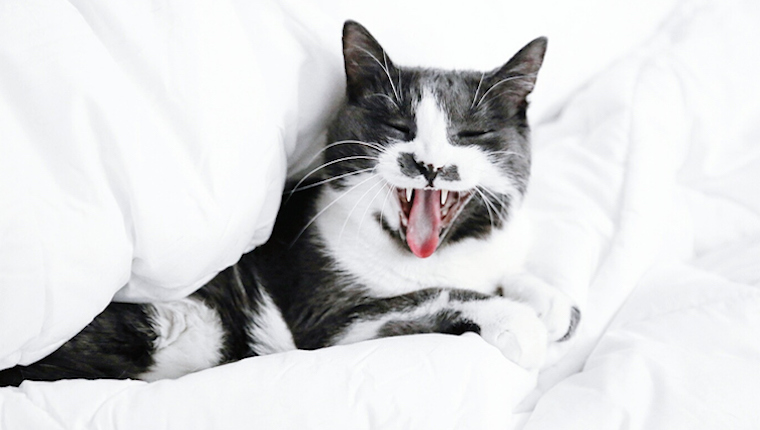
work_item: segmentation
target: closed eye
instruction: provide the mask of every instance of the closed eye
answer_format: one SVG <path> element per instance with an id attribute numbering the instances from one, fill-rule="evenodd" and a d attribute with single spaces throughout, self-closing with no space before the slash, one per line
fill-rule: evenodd
<path id="1" fill-rule="evenodd" d="M 411 129 L 407 124 L 400 122 L 386 122 L 385 125 L 396 130 L 403 134 L 407 135 L 411 133 Z"/>
<path id="2" fill-rule="evenodd" d="M 473 138 L 482 137 L 487 135 L 493 132 L 493 130 L 464 130 L 459 132 L 458 132 L 457 136 L 460 138 Z"/>

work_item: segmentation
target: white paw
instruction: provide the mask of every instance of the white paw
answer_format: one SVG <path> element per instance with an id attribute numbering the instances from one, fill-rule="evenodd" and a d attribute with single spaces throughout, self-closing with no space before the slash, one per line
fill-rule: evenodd
<path id="1" fill-rule="evenodd" d="M 559 291 L 555 291 L 553 295 L 537 302 L 536 304 L 531 303 L 536 311 L 539 317 L 546 325 L 549 339 L 558 342 L 569 340 L 574 334 L 580 319 L 580 312 L 571 299 Z"/>
<path id="2" fill-rule="evenodd" d="M 574 301 L 558 289 L 531 275 L 524 274 L 509 277 L 504 280 L 502 284 L 503 295 L 526 304 L 532 307 L 546 327 L 549 340 L 555 342 L 563 342 L 573 337 L 580 321 L 581 313 Z"/>
<path id="3" fill-rule="evenodd" d="M 480 328 L 480 334 L 485 340 L 499 349 L 505 357 L 526 369 L 535 369 L 540 367 L 544 362 L 546 354 L 547 338 L 546 328 L 533 309 L 526 305 L 506 298 L 496 297 L 491 299 L 473 301 L 461 303 L 461 310 L 464 316 L 477 324 Z"/>

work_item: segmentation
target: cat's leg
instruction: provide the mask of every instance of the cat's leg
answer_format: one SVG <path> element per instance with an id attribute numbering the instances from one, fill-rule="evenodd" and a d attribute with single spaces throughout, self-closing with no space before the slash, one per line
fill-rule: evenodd
<path id="1" fill-rule="evenodd" d="M 0 371 L 0 386 L 17 385 L 24 380 L 50 381 L 64 379 L 141 379 L 149 381 L 166 378 L 172 378 L 217 365 L 224 361 L 223 346 L 226 337 L 218 313 L 197 297 L 189 297 L 177 301 L 144 305 L 123 303 L 112 303 L 79 333 L 50 355 L 32 364 Z"/>
<path id="2" fill-rule="evenodd" d="M 532 308 L 516 301 L 504 297 L 490 296 L 466 290 L 427 289 L 395 297 L 372 299 L 352 309 L 348 316 L 349 322 L 333 340 L 333 344 L 343 344 L 389 336 L 422 333 L 436 333 L 459 334 L 466 332 L 479 333 L 485 340 L 498 348 L 504 356 L 521 366 L 530 369 L 542 366 L 546 352 L 547 336 L 545 327 Z"/>
<path id="3" fill-rule="evenodd" d="M 45 381 L 78 378 L 115 378 L 119 379 L 134 378 L 146 371 L 154 364 L 153 356 L 156 334 L 153 328 L 148 305 L 112 303 L 76 336 L 50 355 L 35 363 L 25 366 L 20 366 L 0 371 L 0 386 L 16 386 L 24 380 L 41 380 Z"/>
<path id="4" fill-rule="evenodd" d="M 191 296 L 176 301 L 147 304 L 112 303 L 78 334 L 50 355 L 35 363 L 0 371 L 0 386 L 17 385 L 24 380 L 95 379 L 100 378 L 153 380 L 178 377 L 192 372 L 250 356 L 295 348 L 292 338 L 274 302 L 260 287 L 251 268 L 235 265 L 226 269 Z"/>
<path id="5" fill-rule="evenodd" d="M 498 290 L 499 295 L 524 303 L 532 307 L 546 326 L 549 340 L 556 342 L 563 342 L 572 338 L 576 332 L 581 316 L 580 309 L 572 299 L 564 293 L 541 279 L 529 273 L 520 273 L 504 277 Z"/>

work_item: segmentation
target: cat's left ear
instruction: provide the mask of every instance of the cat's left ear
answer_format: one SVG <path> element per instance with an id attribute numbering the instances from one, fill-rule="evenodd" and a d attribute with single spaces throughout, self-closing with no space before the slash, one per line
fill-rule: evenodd
<path id="1" fill-rule="evenodd" d="M 538 72 L 542 64 L 547 47 L 548 39 L 545 37 L 539 37 L 529 43 L 519 51 L 503 66 L 491 73 L 492 86 L 504 84 L 505 93 L 511 98 L 518 100 L 524 99 L 534 88 Z"/>
<path id="2" fill-rule="evenodd" d="M 364 90 L 370 89 L 377 84 L 383 85 L 389 83 L 393 86 L 391 76 L 396 76 L 397 70 L 382 47 L 366 28 L 354 21 L 345 21 L 343 32 L 343 49 L 348 95 L 350 99 L 360 96 Z M 395 87 L 386 90 L 395 92 Z"/>

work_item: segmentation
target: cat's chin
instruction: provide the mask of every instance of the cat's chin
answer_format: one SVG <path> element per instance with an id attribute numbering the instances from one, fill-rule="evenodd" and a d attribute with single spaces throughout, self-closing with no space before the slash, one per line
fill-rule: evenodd
<path id="1" fill-rule="evenodd" d="M 456 219 L 473 196 L 471 191 L 453 191 L 430 188 L 419 189 L 397 188 L 396 193 L 400 205 L 399 222 L 400 234 L 412 253 L 420 258 L 426 258 L 432 255 L 443 241 Z"/>

